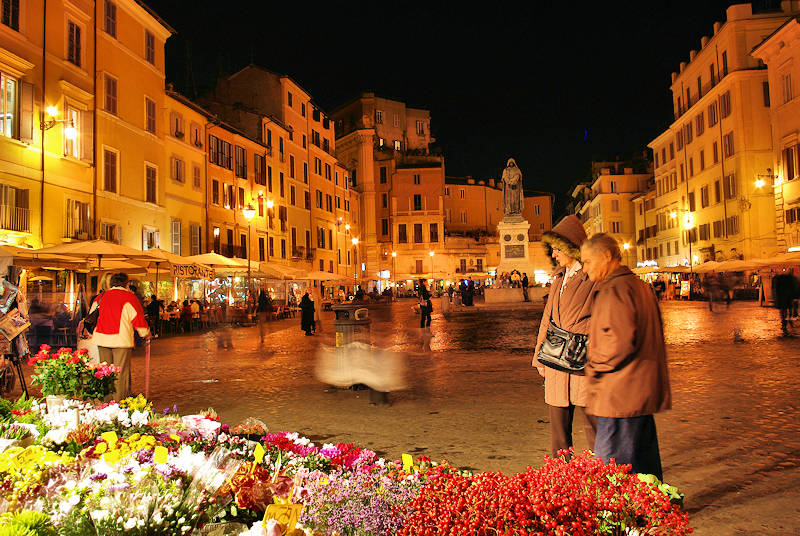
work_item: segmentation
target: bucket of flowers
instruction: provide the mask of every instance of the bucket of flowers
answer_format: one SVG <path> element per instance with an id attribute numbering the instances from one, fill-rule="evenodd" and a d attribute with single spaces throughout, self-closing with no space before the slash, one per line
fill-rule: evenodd
<path id="1" fill-rule="evenodd" d="M 88 351 L 84 349 L 73 351 L 72 349 L 63 347 L 52 353 L 50 345 L 42 345 L 39 352 L 28 359 L 28 366 L 34 366 L 31 385 L 41 385 L 41 394 L 45 396 L 49 413 L 55 411 L 66 405 L 67 399 L 102 400 L 113 390 L 120 368 L 106 363 L 88 363 Z"/>

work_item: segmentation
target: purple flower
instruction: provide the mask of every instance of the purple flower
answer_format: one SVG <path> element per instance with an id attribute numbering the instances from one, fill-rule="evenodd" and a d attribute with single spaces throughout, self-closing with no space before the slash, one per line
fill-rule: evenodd
<path id="1" fill-rule="evenodd" d="M 98 474 L 93 474 L 89 477 L 91 481 L 101 481 L 106 479 L 107 475 L 103 473 L 96 473 Z"/>

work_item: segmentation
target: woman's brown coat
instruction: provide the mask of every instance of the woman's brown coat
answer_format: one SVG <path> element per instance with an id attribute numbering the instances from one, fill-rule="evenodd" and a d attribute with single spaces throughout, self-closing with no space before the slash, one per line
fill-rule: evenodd
<path id="1" fill-rule="evenodd" d="M 559 327 L 574 333 L 589 334 L 589 322 L 595 285 L 581 267 L 567 282 L 562 294 L 560 290 L 566 269 L 561 267 L 555 274 L 540 326 L 533 360 L 533 364 L 540 372 L 544 371 L 545 385 L 545 402 L 552 406 L 566 407 L 570 405 L 586 406 L 586 384 L 584 376 L 571 374 L 546 367 L 537 361 L 536 357 L 545 338 L 551 315 L 554 323 Z"/>

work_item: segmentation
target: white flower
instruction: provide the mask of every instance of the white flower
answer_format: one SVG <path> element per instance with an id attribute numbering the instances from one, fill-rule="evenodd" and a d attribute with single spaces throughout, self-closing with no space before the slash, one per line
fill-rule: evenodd
<path id="1" fill-rule="evenodd" d="M 324 443 L 321 449 L 321 450 L 332 449 L 336 446 L 335 445 L 331 443 Z"/>
<path id="2" fill-rule="evenodd" d="M 137 524 L 137 520 L 135 518 L 131 518 L 124 522 L 123 528 L 126 530 L 130 530 L 134 528 Z"/>
<path id="3" fill-rule="evenodd" d="M 90 516 L 93 520 L 97 521 L 101 521 L 107 519 L 109 514 L 107 510 L 94 510 L 90 512 Z"/>
<path id="4" fill-rule="evenodd" d="M 139 411 L 141 410 L 135 410 L 130 417 L 131 423 L 135 426 L 142 426 L 146 425 L 149 421 L 149 412 Z"/>
<path id="5" fill-rule="evenodd" d="M 291 432 L 293 433 L 289 433 L 286 435 L 286 439 L 293 441 L 294 441 L 299 438 L 299 434 L 296 432 Z"/>
<path id="6" fill-rule="evenodd" d="M 302 445 L 307 445 L 310 443 L 310 439 L 309 439 L 305 437 L 300 437 L 302 438 L 295 439 L 294 442 L 295 444 Z"/>

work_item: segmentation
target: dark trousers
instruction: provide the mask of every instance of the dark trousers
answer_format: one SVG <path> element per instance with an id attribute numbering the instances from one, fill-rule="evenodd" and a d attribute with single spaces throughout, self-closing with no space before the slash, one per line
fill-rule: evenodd
<path id="1" fill-rule="evenodd" d="M 525 302 L 530 301 L 529 298 L 528 293 L 528 289 L 527 285 L 522 287 L 523 291 L 523 297 Z"/>
<path id="2" fill-rule="evenodd" d="M 549 406 L 550 425 L 551 437 L 551 449 L 552 455 L 554 458 L 559 450 L 565 450 L 573 446 L 572 430 L 575 408 L 574 404 L 567 407 Z M 581 408 L 584 416 L 584 430 L 588 444 L 590 449 L 594 448 L 597 424 L 597 418 L 586 413 L 585 408 Z"/>
<path id="3" fill-rule="evenodd" d="M 788 333 L 787 327 L 791 320 L 792 314 L 792 305 L 791 303 L 787 305 L 781 305 L 780 309 L 781 327 L 784 333 Z"/>
<path id="4" fill-rule="evenodd" d="M 427 326 L 430 326 L 431 322 L 431 307 L 425 306 L 420 306 L 420 327 L 423 328 Z"/>
<path id="5" fill-rule="evenodd" d="M 597 417 L 597 433 L 594 451 L 605 463 L 609 463 L 610 459 L 614 459 L 617 464 L 630 464 L 632 473 L 652 474 L 663 481 L 663 476 L 654 417 L 650 415 L 636 417 L 621 418 Z"/>

